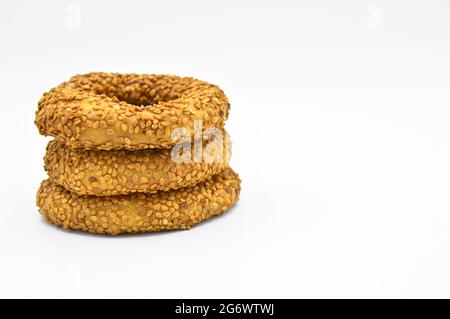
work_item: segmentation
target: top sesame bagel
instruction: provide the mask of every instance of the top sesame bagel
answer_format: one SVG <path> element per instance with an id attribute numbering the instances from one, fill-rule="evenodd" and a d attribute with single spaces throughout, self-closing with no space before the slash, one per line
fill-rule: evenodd
<path id="1" fill-rule="evenodd" d="M 54 136 L 58 140 L 73 148 L 94 149 L 128 149 L 169 148 L 180 141 L 171 139 L 173 130 L 179 128 L 186 128 L 193 135 L 194 121 L 201 121 L 203 128 L 223 128 L 229 109 L 229 103 L 223 91 L 215 85 L 192 78 L 169 75 L 153 75 L 102 73 L 89 73 L 76 76 L 45 93 L 39 102 L 35 122 L 41 134 Z"/>

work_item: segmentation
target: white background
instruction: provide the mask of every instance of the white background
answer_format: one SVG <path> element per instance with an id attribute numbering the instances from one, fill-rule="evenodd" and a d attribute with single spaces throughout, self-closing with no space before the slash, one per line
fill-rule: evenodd
<path id="1" fill-rule="evenodd" d="M 450 297 L 450 1 L 177 1 L 8 1 L 0 4 L 0 58 L 1 116 L 0 297 L 378 297 Z M 227 214 L 187 231 L 113 237 L 67 232 L 43 222 L 35 206 L 35 192 L 45 175 L 42 158 L 49 138 L 41 137 L 33 123 L 36 106 L 41 94 L 73 75 L 92 71 L 164 73 L 192 76 L 220 85 L 229 97 L 232 107 L 227 127 L 234 144 L 232 164 L 243 180 L 240 203 Z"/>

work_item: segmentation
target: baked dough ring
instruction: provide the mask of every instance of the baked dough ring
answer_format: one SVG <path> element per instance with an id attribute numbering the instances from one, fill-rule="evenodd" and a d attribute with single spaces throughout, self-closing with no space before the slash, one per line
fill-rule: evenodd
<path id="1" fill-rule="evenodd" d="M 187 229 L 200 222 L 217 215 L 221 214 L 231 207 L 238 198 L 240 190 L 240 178 L 230 168 L 226 168 L 222 172 L 208 180 L 195 186 L 177 190 L 147 194 L 136 193 L 128 195 L 114 196 L 80 196 L 70 192 L 47 179 L 42 182 L 37 194 L 37 204 L 41 213 L 49 222 L 63 227 L 95 233 L 104 233 L 115 235 L 122 233 L 132 233 L 180 229 Z"/>
<path id="2" fill-rule="evenodd" d="M 113 150 L 109 151 L 73 149 L 58 141 L 50 141 L 44 158 L 45 168 L 49 176 L 53 181 L 71 191 L 81 195 L 95 195 L 99 196 L 120 195 L 136 192 L 145 192 L 149 193 L 191 186 L 203 181 L 218 173 L 226 167 L 231 155 L 231 148 L 227 134 L 225 132 L 225 139 L 214 138 L 189 148 L 191 152 L 190 161 L 186 163 L 178 163 L 173 160 L 170 149 L 152 149 L 131 151 L 127 150 Z M 194 151 L 199 148 L 207 162 L 194 163 Z"/>
<path id="3" fill-rule="evenodd" d="M 211 128 L 223 128 L 229 109 L 229 103 L 223 91 L 215 85 L 189 77 L 181 77 L 170 75 L 151 75 L 104 73 L 90 73 L 83 75 L 77 75 L 44 94 L 39 102 L 35 122 L 41 134 L 50 135 L 73 148 L 96 149 L 108 150 L 113 149 L 126 149 L 169 148 L 180 141 L 173 140 L 171 135 L 174 129 L 184 127 L 194 134 L 194 121 L 200 120 L 204 129 Z"/>

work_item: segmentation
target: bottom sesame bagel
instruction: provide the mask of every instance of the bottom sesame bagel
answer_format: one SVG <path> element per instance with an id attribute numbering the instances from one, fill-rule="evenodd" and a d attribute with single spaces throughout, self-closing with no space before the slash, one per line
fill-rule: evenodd
<path id="1" fill-rule="evenodd" d="M 114 235 L 122 233 L 132 233 L 182 229 L 187 229 L 194 225 L 212 217 L 222 214 L 232 206 L 238 199 L 240 190 L 240 178 L 231 168 L 227 167 L 220 173 L 197 185 L 177 190 L 147 194 L 136 193 L 125 195 L 100 197 L 96 196 L 81 196 L 70 192 L 48 179 L 42 182 L 37 194 L 37 205 L 41 213 L 50 223 L 67 228 L 95 233 L 104 233 Z"/>

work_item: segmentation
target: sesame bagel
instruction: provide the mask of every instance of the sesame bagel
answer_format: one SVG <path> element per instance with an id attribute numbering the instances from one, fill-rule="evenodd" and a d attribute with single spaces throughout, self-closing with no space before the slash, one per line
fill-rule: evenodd
<path id="1" fill-rule="evenodd" d="M 42 182 L 37 194 L 37 204 L 41 213 L 50 223 L 67 228 L 95 233 L 104 233 L 114 235 L 122 233 L 133 233 L 180 229 L 187 229 L 194 225 L 212 217 L 223 213 L 231 207 L 239 197 L 240 187 L 240 180 L 237 174 L 230 168 L 225 168 L 222 172 L 203 182 L 194 186 L 176 190 L 151 194 L 134 193 L 129 195 L 109 196 L 81 196 L 70 192 L 48 179 Z"/>
<path id="2" fill-rule="evenodd" d="M 132 150 L 152 148 L 169 148 L 180 141 L 172 138 L 173 130 L 183 127 L 188 129 L 193 135 L 194 121 L 201 121 L 203 128 L 223 128 L 229 109 L 229 104 L 227 98 L 221 89 L 215 85 L 189 77 L 181 77 L 170 75 L 150 75 L 107 73 L 90 73 L 83 75 L 77 75 L 44 94 L 38 104 L 35 122 L 41 134 L 53 136 L 59 141 L 73 148 L 110 150 L 111 149 L 127 149 Z"/>
<path id="3" fill-rule="evenodd" d="M 226 167 L 231 154 L 231 147 L 227 136 L 224 141 L 215 138 L 191 145 L 187 145 L 190 153 L 189 161 L 177 163 L 174 159 L 170 149 L 151 149 L 131 151 L 127 150 L 113 150 L 109 151 L 73 149 L 58 141 L 50 141 L 44 158 L 45 168 L 50 178 L 56 183 L 71 191 L 81 195 L 95 195 L 100 196 L 119 195 L 137 192 L 145 192 L 150 193 L 192 186 L 205 180 L 218 173 Z M 194 153 L 199 152 L 203 155 L 200 161 L 195 162 Z"/>

